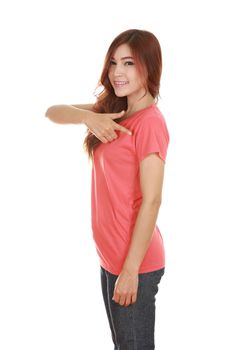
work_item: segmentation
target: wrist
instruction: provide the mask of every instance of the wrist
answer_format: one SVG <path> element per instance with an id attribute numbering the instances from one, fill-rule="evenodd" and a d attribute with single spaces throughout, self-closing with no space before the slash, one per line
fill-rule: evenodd
<path id="1" fill-rule="evenodd" d="M 122 271 L 126 272 L 130 275 L 137 275 L 139 272 L 139 267 L 138 267 L 134 265 L 124 264 L 122 268 Z"/>
<path id="2" fill-rule="evenodd" d="M 82 123 L 86 125 L 88 127 L 89 127 L 89 123 L 91 119 L 94 115 L 96 113 L 88 110 L 83 110 L 82 121 Z"/>

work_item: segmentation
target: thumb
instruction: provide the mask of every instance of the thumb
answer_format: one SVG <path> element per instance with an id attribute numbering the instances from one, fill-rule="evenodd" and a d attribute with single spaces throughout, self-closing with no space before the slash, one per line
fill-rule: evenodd
<path id="1" fill-rule="evenodd" d="M 125 110 L 121 110 L 123 111 L 117 113 L 113 113 L 110 115 L 112 119 L 117 119 L 121 117 L 125 114 Z"/>
<path id="2" fill-rule="evenodd" d="M 125 110 L 121 110 L 123 111 L 116 113 L 120 116 L 123 116 L 125 114 Z"/>

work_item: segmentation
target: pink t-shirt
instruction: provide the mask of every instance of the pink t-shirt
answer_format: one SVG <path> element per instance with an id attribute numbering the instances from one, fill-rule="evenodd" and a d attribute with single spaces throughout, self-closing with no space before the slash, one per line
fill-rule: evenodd
<path id="1" fill-rule="evenodd" d="M 92 190 L 91 194 L 92 214 L 92 226 L 93 236 L 97 252 L 100 259 L 100 265 L 108 271 L 113 274 L 119 275 L 126 257 L 138 212 L 142 201 L 142 194 L 140 188 L 140 181 L 139 164 L 149 153 L 158 152 L 160 157 L 165 161 L 169 140 L 169 135 L 165 120 L 157 105 L 153 104 L 132 114 L 132 115 L 119 123 L 133 132 L 131 136 L 127 134 L 116 130 L 118 137 L 111 142 L 99 144 L 94 151 L 92 171 Z M 150 272 L 161 268 L 165 266 L 165 255 L 163 241 L 159 228 L 155 225 L 151 242 L 149 247 L 140 266 L 139 273 Z"/>

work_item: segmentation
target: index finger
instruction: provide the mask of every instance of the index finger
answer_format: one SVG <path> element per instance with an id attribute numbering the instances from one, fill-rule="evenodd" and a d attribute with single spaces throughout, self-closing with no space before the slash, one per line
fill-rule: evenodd
<path id="1" fill-rule="evenodd" d="M 130 135 L 132 135 L 132 132 L 128 129 L 116 123 L 116 129 L 122 132 L 126 133 Z"/>

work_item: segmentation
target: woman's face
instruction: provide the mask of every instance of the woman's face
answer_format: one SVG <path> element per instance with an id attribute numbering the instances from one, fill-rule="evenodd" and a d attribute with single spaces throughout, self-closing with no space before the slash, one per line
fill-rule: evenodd
<path id="1" fill-rule="evenodd" d="M 116 96 L 122 97 L 125 96 L 132 98 L 136 98 L 140 95 L 144 94 L 145 90 L 142 86 L 141 77 L 138 72 L 135 65 L 130 48 L 127 44 L 122 44 L 115 50 L 114 57 L 111 58 L 110 63 L 108 74 L 109 79 L 114 89 Z"/>

